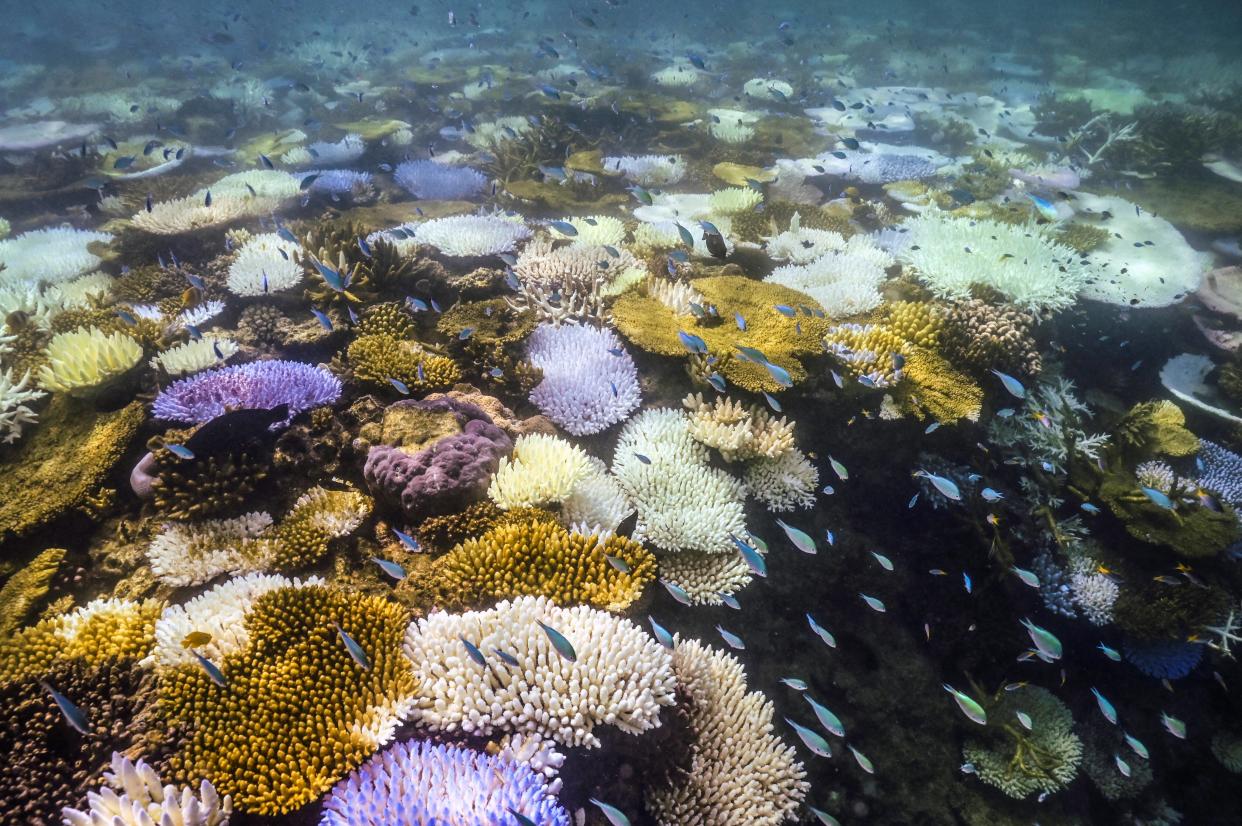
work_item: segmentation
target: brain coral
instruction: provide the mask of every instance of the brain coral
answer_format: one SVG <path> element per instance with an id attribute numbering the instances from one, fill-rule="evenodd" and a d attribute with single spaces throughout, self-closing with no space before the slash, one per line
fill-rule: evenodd
<path id="1" fill-rule="evenodd" d="M 830 326 L 817 302 L 792 289 L 739 276 L 715 276 L 695 280 L 693 286 L 708 304 L 714 306 L 723 322 L 718 324 L 701 324 L 691 315 L 680 315 L 657 299 L 636 290 L 621 295 L 613 306 L 613 315 L 618 331 L 637 347 L 666 356 L 683 356 L 688 351 L 677 333 L 684 331 L 701 337 L 707 346 L 708 354 L 717 358 L 716 369 L 729 381 L 747 390 L 777 392 L 783 389 L 764 366 L 739 357 L 738 345 L 756 348 L 772 363 L 785 369 L 796 384 L 808 376 L 799 358 L 820 354 L 820 341 Z M 797 309 L 797 318 L 787 317 L 775 309 L 776 304 Z M 735 314 L 744 318 L 746 329 L 742 331 L 734 321 Z"/>
<path id="2" fill-rule="evenodd" d="M 536 329 L 528 341 L 528 357 L 531 363 L 542 371 L 542 381 L 531 391 L 530 400 L 549 418 L 572 435 L 581 436 L 600 432 L 628 416 L 641 402 L 637 371 L 633 361 L 612 330 L 581 326 L 543 324 Z"/>
<path id="3" fill-rule="evenodd" d="M 419 438 L 407 441 L 395 430 L 369 450 L 364 467 L 364 475 L 371 492 L 382 501 L 401 508 L 408 519 L 415 520 L 427 516 L 454 512 L 467 503 L 483 496 L 502 456 L 507 455 L 514 445 L 509 437 L 476 405 L 443 396 L 434 400 L 397 402 L 388 409 L 386 420 L 405 411 L 446 415 L 452 420 L 451 429 L 426 444 Z"/>
<path id="4" fill-rule="evenodd" d="M 624 611 L 641 596 L 644 587 L 655 578 L 655 558 L 638 543 L 616 534 L 604 536 L 575 534 L 559 525 L 545 521 L 526 521 L 498 526 L 478 538 L 469 539 L 435 562 L 437 584 L 448 600 L 474 605 L 522 596 L 545 596 L 558 605 L 584 604 L 614 612 Z M 627 570 L 623 572 L 605 557 L 621 560 Z"/>
<path id="5" fill-rule="evenodd" d="M 527 765 L 458 746 L 408 741 L 396 744 L 373 757 L 335 786 L 324 802 L 324 812 L 319 826 L 394 826 L 393 814 L 399 812 L 401 826 L 437 826 L 441 824 L 481 824 L 507 822 L 506 813 L 517 812 L 540 826 L 570 826 L 570 817 L 545 787 L 544 779 Z"/>
<path id="6" fill-rule="evenodd" d="M 312 801 L 391 738 L 413 701 L 417 685 L 399 647 L 409 620 L 403 608 L 384 599 L 317 585 L 278 587 L 254 598 L 241 618 L 247 640 L 214 661 L 227 684 L 218 686 L 197 662 L 163 669 L 158 690 L 160 713 L 169 726 L 185 727 L 185 742 L 168 760 L 175 776 L 186 783 L 206 778 L 223 794 L 230 794 L 238 811 L 269 815 L 286 813 Z M 366 667 L 352 658 L 337 629 L 347 632 L 366 655 Z"/>
<path id="7" fill-rule="evenodd" d="M 533 732 L 567 746 L 599 747 L 595 726 L 610 724 L 633 735 L 658 726 L 661 708 L 673 704 L 675 683 L 670 653 L 633 623 L 583 605 L 560 609 L 544 598 L 520 597 L 487 611 L 458 614 L 436 612 L 410 626 L 404 649 L 419 684 L 419 700 L 409 719 L 434 730 L 489 736 L 497 732 Z M 556 653 L 540 622 L 560 632 L 573 647 L 577 658 L 573 662 Z M 486 667 L 474 662 L 461 640 L 468 640 L 488 658 Z M 516 660 L 519 666 L 507 666 L 497 650 Z"/>

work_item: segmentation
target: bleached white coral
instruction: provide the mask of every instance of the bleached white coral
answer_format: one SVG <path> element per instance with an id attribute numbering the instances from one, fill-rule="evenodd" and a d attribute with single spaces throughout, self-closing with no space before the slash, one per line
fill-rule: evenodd
<path id="1" fill-rule="evenodd" d="M 659 725 L 660 710 L 674 702 L 672 655 L 632 622 L 586 606 L 558 607 L 543 597 L 525 597 L 501 602 L 493 609 L 455 614 L 436 612 L 415 622 L 407 632 L 404 648 L 419 684 L 419 698 L 408 719 L 434 730 L 488 736 L 500 732 L 537 734 L 569 747 L 600 745 L 594 730 L 598 725 L 614 725 L 626 733 L 637 734 Z M 567 638 L 576 656 L 572 661 L 557 652 L 540 622 Z M 463 638 L 487 654 L 487 665 L 476 664 L 462 643 Z M 493 652 L 500 650 L 518 661 L 519 666 L 509 666 Z"/>
<path id="2" fill-rule="evenodd" d="M 580 448 L 561 438 L 545 434 L 533 433 L 521 436 L 515 441 L 512 456 L 502 458 L 488 488 L 488 495 L 501 508 L 527 507 L 561 502 L 569 496 L 576 485 L 588 475 L 591 465 L 589 456 Z"/>
<path id="3" fill-rule="evenodd" d="M 112 287 L 113 278 L 105 273 L 90 273 L 71 280 L 50 285 L 45 288 L 44 293 L 45 299 L 65 309 L 85 308 L 107 297 Z"/>
<path id="4" fill-rule="evenodd" d="M 605 299 L 618 294 L 648 276 L 645 265 L 627 250 L 582 244 L 555 247 L 546 239 L 536 239 L 524 247 L 513 269 L 517 279 L 517 294 L 507 301 L 518 310 L 534 312 L 540 319 L 558 324 L 570 320 L 604 321 L 609 316 Z"/>
<path id="5" fill-rule="evenodd" d="M 738 824 L 774 826 L 794 819 L 808 788 L 804 769 L 792 747 L 783 743 L 773 730 L 774 705 L 760 692 L 748 692 L 744 669 L 734 657 L 693 640 L 676 639 L 672 662 L 681 694 L 685 696 L 690 741 L 686 763 L 666 784 L 649 788 L 645 799 L 660 826 L 734 826 Z"/>
<path id="6" fill-rule="evenodd" d="M 111 234 L 78 230 L 67 225 L 30 231 L 0 242 L 0 264 L 4 264 L 0 277 L 6 284 L 24 281 L 39 283 L 56 283 L 70 280 L 96 269 L 101 262 L 100 258 L 89 251 L 88 246 L 94 243 L 109 243 L 112 238 Z"/>
<path id="7" fill-rule="evenodd" d="M 577 231 L 576 235 L 570 236 L 561 232 L 554 226 L 550 226 L 549 231 L 555 239 L 569 239 L 573 244 L 591 246 L 613 246 L 621 244 L 625 237 L 625 226 L 621 220 L 611 216 L 593 215 L 580 217 L 567 217 L 561 220 L 572 225 Z"/>
<path id="8" fill-rule="evenodd" d="M 192 326 L 201 329 L 222 312 L 225 306 L 224 302 L 217 300 L 209 300 L 183 311 L 176 316 L 175 323 L 182 328 Z"/>
<path id="9" fill-rule="evenodd" d="M 666 155 L 620 156 L 606 157 L 602 159 L 603 169 L 619 172 L 628 180 L 645 187 L 660 187 L 667 186 L 680 182 L 686 173 L 685 159 L 679 155 Z"/>
<path id="10" fill-rule="evenodd" d="M 524 117 L 516 116 L 505 116 L 492 121 L 485 121 L 477 122 L 474 126 L 474 130 L 466 133 L 463 137 L 471 145 L 481 149 L 487 149 L 508 140 L 516 140 L 533 129 L 532 125 Z"/>
<path id="11" fill-rule="evenodd" d="M 692 551 L 683 551 L 664 555 L 659 560 L 659 578 L 683 589 L 694 605 L 718 605 L 723 603 L 722 595 L 732 595 L 744 588 L 753 578 L 752 571 L 740 554 Z"/>
<path id="12" fill-rule="evenodd" d="M 23 425 L 37 423 L 37 414 L 27 405 L 44 397 L 47 393 L 31 387 L 29 369 L 16 381 L 11 368 L 6 368 L 0 374 L 0 441 L 11 443 L 21 438 Z"/>
<path id="13" fill-rule="evenodd" d="M 588 473 L 573 488 L 570 494 L 562 503 L 560 513 L 561 522 L 568 526 L 584 526 L 593 531 L 609 532 L 614 530 L 634 511 L 634 507 L 629 503 L 617 480 L 608 473 L 607 466 L 599 459 L 590 456 Z"/>
<path id="14" fill-rule="evenodd" d="M 1089 558 L 1080 558 L 1073 561 L 1070 566 L 1069 586 L 1074 603 L 1091 623 L 1100 626 L 1111 623 L 1113 615 L 1113 607 L 1120 593 L 1119 586 L 1111 579 L 1098 571 L 1095 562 Z"/>
<path id="15" fill-rule="evenodd" d="M 794 213 L 787 230 L 776 235 L 765 239 L 765 248 L 768 255 L 774 260 L 796 264 L 807 264 L 831 252 L 838 252 L 847 249 L 846 238 L 839 233 L 829 230 L 802 227 L 800 213 Z"/>
<path id="16" fill-rule="evenodd" d="M 805 264 L 793 264 L 776 268 L 765 280 L 803 292 L 816 300 L 829 317 L 846 317 L 873 309 L 881 304 L 880 286 L 887 277 L 886 269 L 894 263 L 892 257 L 873 243 L 867 236 L 857 235 L 843 242 L 839 250 L 830 251 Z"/>
<path id="17" fill-rule="evenodd" d="M 308 155 L 320 166 L 332 166 L 350 163 L 362 156 L 366 148 L 364 140 L 357 134 L 348 134 L 336 142 L 315 142 L 306 147 Z"/>
<path id="18" fill-rule="evenodd" d="M 1016 305 L 1031 311 L 1063 309 L 1073 304 L 1078 294 L 1099 275 L 1099 270 L 1071 248 L 1054 242 L 1033 228 L 985 220 L 964 220 L 928 212 L 904 222 L 907 244 L 900 254 L 902 260 L 915 268 L 919 277 L 938 297 L 964 300 L 970 298 L 971 286 L 986 286 L 995 289 Z"/>
<path id="19" fill-rule="evenodd" d="M 417 243 L 435 246 L 442 254 L 454 257 L 466 257 L 485 256 L 514 251 L 518 243 L 530 237 L 531 232 L 521 221 L 495 216 L 452 216 L 429 220 L 414 229 Z"/>
<path id="20" fill-rule="evenodd" d="M 713 398 L 709 403 L 701 394 L 689 394 L 683 400 L 683 405 L 689 412 L 689 433 L 694 439 L 719 451 L 726 461 L 761 458 L 774 459 L 794 449 L 794 425 L 783 417 L 778 419 L 759 406 L 746 406 L 726 396 Z"/>
<path id="21" fill-rule="evenodd" d="M 270 199 L 283 200 L 297 196 L 300 191 L 300 180 L 297 176 L 278 170 L 258 169 L 232 173 L 197 191 L 193 197 L 205 198 L 206 192 L 211 192 L 214 197 L 249 197 L 260 201 Z"/>
<path id="22" fill-rule="evenodd" d="M 644 289 L 648 296 L 655 299 L 678 315 L 692 315 L 692 304 L 698 304 L 702 306 L 706 300 L 689 282 L 675 281 L 660 277 L 652 277 L 645 282 Z"/>
<path id="23" fill-rule="evenodd" d="M 697 69 L 687 62 L 678 62 L 654 72 L 651 76 L 652 81 L 659 86 L 670 87 L 686 87 L 695 84 L 698 80 L 700 75 Z"/>
<path id="24" fill-rule="evenodd" d="M 1134 474 L 1139 484 L 1159 491 L 1166 494 L 1170 493 L 1177 482 L 1177 478 L 1173 469 L 1168 463 L 1161 460 L 1154 460 L 1141 463 L 1135 467 Z"/>
<path id="25" fill-rule="evenodd" d="M 634 536 L 650 542 L 663 551 L 698 551 L 727 553 L 735 551 L 730 535 L 745 536 L 743 500 L 744 485 L 725 471 L 710 466 L 707 449 L 691 436 L 689 418 L 679 410 L 651 409 L 642 412 L 626 423 L 618 439 L 612 470 L 639 513 Z"/>
<path id="26" fill-rule="evenodd" d="M 229 268 L 226 285 L 231 292 L 240 296 L 258 296 L 287 290 L 299 284 L 303 276 L 303 269 L 296 258 L 301 246 L 285 239 L 274 233 L 264 233 L 252 237 L 241 246 Z"/>
<path id="27" fill-rule="evenodd" d="M 134 215 L 131 220 L 134 227 L 149 233 L 159 235 L 177 235 L 217 226 L 272 211 L 280 204 L 279 199 L 242 196 L 213 195 L 210 205 L 205 195 L 194 195 L 186 197 L 155 203 L 150 211 L 142 211 Z"/>
<path id="28" fill-rule="evenodd" d="M 166 607 L 155 625 L 156 646 L 148 661 L 159 667 L 174 667 L 185 664 L 196 665 L 195 651 L 213 662 L 221 662 L 229 655 L 244 649 L 251 641 L 244 620 L 257 598 L 278 588 L 323 585 L 323 579 L 312 576 L 302 580 L 275 575 L 252 573 L 222 583 L 182 604 Z M 200 632 L 210 635 L 211 639 L 203 645 L 188 648 L 182 643 L 191 632 Z"/>
<path id="29" fill-rule="evenodd" d="M 773 459 L 761 458 L 748 463 L 744 470 L 743 477 L 750 494 L 772 511 L 789 511 L 799 508 L 811 508 L 815 502 L 815 493 L 819 478 L 818 469 L 797 449 L 788 451 Z"/>
<path id="30" fill-rule="evenodd" d="M 95 326 L 58 334 L 51 339 L 46 349 L 47 363 L 41 366 L 38 373 L 39 384 L 47 390 L 79 393 L 86 392 L 102 385 L 132 368 L 142 358 L 142 347 L 133 339 L 119 332 L 108 334 Z"/>
<path id="31" fill-rule="evenodd" d="M 741 90 L 747 97 L 756 98 L 760 100 L 768 100 L 785 101 L 792 97 L 794 92 L 793 87 L 784 81 L 759 77 L 752 77 Z"/>
<path id="32" fill-rule="evenodd" d="M 256 539 L 273 524 L 272 516 L 263 512 L 255 512 L 231 519 L 209 520 L 193 523 L 166 523 L 148 547 L 147 558 L 153 574 L 163 582 L 178 587 L 204 583 L 224 572 L 237 572 L 247 569 L 251 555 L 245 552 L 251 547 L 251 540 Z"/>
<path id="33" fill-rule="evenodd" d="M 64 826 L 226 826 L 232 811 L 231 798 L 227 794 L 222 800 L 209 780 L 201 779 L 196 796 L 194 788 L 164 785 L 156 772 L 141 759 L 135 764 L 121 754 L 113 752 L 110 770 L 102 775 L 106 785 L 87 794 L 87 809 L 81 810 L 66 807 L 63 811 Z"/>
<path id="34" fill-rule="evenodd" d="M 755 134 L 754 124 L 759 120 L 759 115 L 743 111 L 728 109 L 711 109 L 708 113 L 711 120 L 709 130 L 712 136 L 725 143 L 735 144 L 749 141 Z"/>
<path id="35" fill-rule="evenodd" d="M 230 338 L 213 335 L 204 335 L 199 338 L 181 343 L 159 353 L 150 360 L 151 367 L 162 370 L 169 375 L 178 376 L 197 372 L 221 364 L 239 351 L 239 345 Z"/>

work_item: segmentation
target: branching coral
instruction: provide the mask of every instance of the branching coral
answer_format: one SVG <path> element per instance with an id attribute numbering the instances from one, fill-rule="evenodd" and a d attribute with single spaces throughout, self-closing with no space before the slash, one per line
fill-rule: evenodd
<path id="1" fill-rule="evenodd" d="M 794 448 L 775 458 L 760 458 L 746 465 L 743 477 L 750 494 L 772 511 L 790 511 L 796 508 L 809 508 L 814 506 L 816 500 L 815 495 L 819 479 L 818 471 L 805 455 Z"/>
<path id="2" fill-rule="evenodd" d="M 302 411 L 335 402 L 342 391 L 341 381 L 324 369 L 300 362 L 272 360 L 225 367 L 200 373 L 174 383 L 160 393 L 153 403 L 152 411 L 157 418 L 188 423 L 202 423 L 217 417 L 232 409 L 272 409 L 283 404 L 288 406 L 290 419 Z"/>
<path id="3" fill-rule="evenodd" d="M 87 395 L 98 390 L 136 365 L 142 357 L 142 348 L 134 339 L 119 332 L 108 335 L 98 328 L 91 327 L 81 331 L 61 333 L 53 337 L 48 346 L 46 364 L 39 369 L 38 378 L 40 385 L 49 390 L 79 395 Z"/>
<path id="4" fill-rule="evenodd" d="M 357 380 L 380 386 L 390 386 L 394 379 L 416 392 L 449 387 L 461 379 L 461 370 L 451 358 L 430 354 L 413 341 L 403 340 L 381 334 L 359 336 L 348 347 L 347 354 L 354 376 Z"/>
<path id="5" fill-rule="evenodd" d="M 792 748 L 781 742 L 772 729 L 773 705 L 761 692 L 747 692 L 745 672 L 736 658 L 692 640 L 677 640 L 673 654 L 673 665 L 680 693 L 684 695 L 688 720 L 686 760 L 670 773 L 666 781 L 647 790 L 646 801 L 661 826 L 679 826 L 692 823 L 707 826 L 727 826 L 740 823 L 772 826 L 793 820 L 810 785 L 804 781 L 805 771 Z"/>
<path id="6" fill-rule="evenodd" d="M 169 375 L 181 375 L 198 372 L 207 368 L 217 366 L 237 353 L 239 348 L 236 342 L 228 338 L 211 334 L 173 346 L 157 354 L 150 362 L 152 367 L 161 369 Z"/>
<path id="7" fill-rule="evenodd" d="M 72 279 L 95 270 L 101 264 L 101 259 L 89 251 L 89 245 L 97 243 L 107 243 L 113 239 L 108 233 L 83 231 L 63 226 L 30 231 L 0 242 L 0 262 L 3 266 L 3 279 L 5 283 L 32 282 L 56 283 Z"/>
<path id="8" fill-rule="evenodd" d="M 1027 391 L 1022 410 L 1009 417 L 996 417 L 989 424 L 990 441 L 1001 447 L 1019 447 L 1037 462 L 1049 462 L 1054 469 L 1064 470 L 1072 456 L 1093 460 L 1097 458 L 1108 441 L 1108 434 L 1088 434 L 1084 429 L 1091 410 L 1075 396 L 1073 383 L 1061 378 L 1041 382 Z"/>
<path id="9" fill-rule="evenodd" d="M 162 606 L 156 601 L 137 602 L 117 599 L 98 599 L 67 613 L 51 616 L 0 641 L 0 682 L 35 677 L 61 663 L 78 662 L 91 667 L 112 661 L 138 658 L 147 654 L 154 640 L 154 626 Z"/>
<path id="10" fill-rule="evenodd" d="M 560 502 L 569 497 L 575 486 L 587 476 L 590 469 L 590 457 L 580 448 L 560 438 L 541 434 L 530 434 L 517 438 L 511 457 L 502 458 L 488 488 L 488 495 L 501 508 L 527 507 Z"/>
<path id="11" fill-rule="evenodd" d="M 830 317 L 837 318 L 855 315 L 875 308 L 881 303 L 880 286 L 887 276 L 886 269 L 894 263 L 893 258 L 865 235 L 856 235 L 847 240 L 831 231 L 805 230 L 823 236 L 833 236 L 840 240 L 832 244 L 823 244 L 825 251 L 820 255 L 803 263 L 777 267 L 764 281 L 798 290 L 814 298 Z M 786 246 L 803 246 L 796 227 L 788 235 L 794 235 L 794 239 L 786 242 Z M 787 241 L 779 235 L 776 241 Z"/>
<path id="12" fill-rule="evenodd" d="M 599 747 L 595 727 L 610 724 L 631 735 L 659 726 L 660 710 L 673 703 L 675 683 L 670 653 L 631 622 L 585 606 L 558 608 L 543 598 L 521 597 L 486 611 L 455 614 L 436 612 L 410 626 L 404 648 L 420 688 L 418 702 L 409 719 L 432 730 L 488 736 L 498 732 L 533 732 L 567 746 Z M 572 661 L 557 653 L 540 623 L 556 630 L 570 642 L 576 656 Z M 466 639 L 486 656 L 485 665 L 476 663 L 461 642 Z M 518 666 L 508 666 L 497 651 L 517 660 Z"/>
<path id="13" fill-rule="evenodd" d="M 259 296 L 288 290 L 298 285 L 302 281 L 303 269 L 296 257 L 300 249 L 298 245 L 274 233 L 264 233 L 251 238 L 239 249 L 229 267 L 226 285 L 230 292 L 240 296 Z"/>
<path id="14" fill-rule="evenodd" d="M 0 372 L 0 435 L 0 441 L 11 443 L 22 437 L 22 426 L 37 423 L 37 414 L 27 405 L 44 397 L 46 393 L 30 387 L 30 370 L 26 371 L 19 380 L 15 380 L 11 369 L 7 368 Z"/>
<path id="15" fill-rule="evenodd" d="M 213 661 L 227 684 L 219 686 L 197 662 L 163 668 L 159 688 L 160 713 L 169 725 L 185 727 L 185 743 L 168 759 L 175 776 L 185 780 L 207 778 L 224 794 L 231 795 L 237 810 L 267 815 L 287 813 L 314 799 L 391 738 L 399 721 L 413 704 L 417 684 L 399 648 L 408 620 L 403 608 L 384 599 L 313 584 L 300 587 L 277 586 L 233 612 L 244 631 L 244 641 L 214 655 L 204 646 L 197 651 Z M 344 631 L 361 650 L 366 663 L 355 661 L 339 632 Z"/>
<path id="16" fill-rule="evenodd" d="M 570 319 L 597 322 L 608 318 L 607 300 L 645 278 L 647 274 L 646 266 L 627 250 L 610 247 L 612 253 L 602 245 L 580 243 L 556 247 L 545 241 L 536 240 L 526 246 L 513 268 L 517 281 L 517 294 L 506 299 L 515 308 L 531 312 L 542 319 L 559 323 Z"/>
<path id="17" fill-rule="evenodd" d="M 159 775 L 143 761 L 133 762 L 119 753 L 113 752 L 110 770 L 102 775 L 106 785 L 88 795 L 87 808 L 83 810 L 66 808 L 63 813 L 65 826 L 149 826 L 157 823 L 161 826 L 227 826 L 232 807 L 230 797 L 219 798 L 212 784 L 205 779 L 200 782 L 197 797 L 193 788 L 162 784 Z"/>
<path id="18" fill-rule="evenodd" d="M 481 195 L 487 183 L 487 177 L 470 168 L 453 166 L 433 160 L 422 159 L 406 161 L 397 166 L 393 172 L 394 182 L 417 198 L 425 200 L 472 200 Z"/>
<path id="19" fill-rule="evenodd" d="M 477 538 L 467 540 L 435 563 L 434 572 L 436 583 L 448 602 L 478 605 L 521 596 L 544 596 L 557 605 L 583 604 L 614 612 L 624 611 L 641 596 L 644 587 L 655 578 L 655 559 L 639 543 L 618 535 L 583 535 L 546 521 L 526 521 L 498 526 Z M 605 557 L 620 559 L 626 572 Z"/>
<path id="20" fill-rule="evenodd" d="M 1035 686 L 1025 686 L 1010 692 L 1005 692 L 988 711 L 989 722 L 983 739 L 972 739 L 964 746 L 963 755 L 973 766 L 978 777 L 1011 797 L 1023 799 L 1037 792 L 1053 793 L 1065 787 L 1073 780 L 1082 757 L 1083 743 L 1073 732 L 1073 716 L 1069 709 L 1050 692 Z M 1033 722 L 1029 731 L 1015 718 L 1018 710 L 1028 714 Z"/>
<path id="21" fill-rule="evenodd" d="M 611 330 L 582 326 L 554 326 L 545 324 L 536 329 L 528 341 L 528 360 L 542 371 L 543 378 L 531 393 L 531 401 L 549 418 L 572 435 L 581 436 L 601 432 L 629 415 L 641 402 L 637 372 L 633 361 Z"/>
<path id="22" fill-rule="evenodd" d="M 727 396 L 714 398 L 710 403 L 700 394 L 692 394 L 684 398 L 682 404 L 689 412 L 689 433 L 696 440 L 717 450 L 726 461 L 746 460 L 760 458 L 774 459 L 794 449 L 793 424 L 782 417 L 778 419 L 757 405 L 745 406 Z"/>
<path id="23" fill-rule="evenodd" d="M 452 257 L 474 257 L 495 255 L 514 251 L 518 243 L 530 237 L 531 232 L 522 222 L 495 216 L 454 216 L 429 220 L 412 228 L 418 243 L 434 246 L 444 255 Z"/>

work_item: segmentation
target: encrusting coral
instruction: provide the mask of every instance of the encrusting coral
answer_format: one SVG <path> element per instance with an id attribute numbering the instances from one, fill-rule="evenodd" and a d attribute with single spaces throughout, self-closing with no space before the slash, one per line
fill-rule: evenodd
<path id="1" fill-rule="evenodd" d="M 619 535 L 583 535 L 545 521 L 524 521 L 499 526 L 478 537 L 467 540 L 434 563 L 433 576 L 446 601 L 474 606 L 522 596 L 544 596 L 557 605 L 582 604 L 614 612 L 624 611 L 641 596 L 644 587 L 655 579 L 655 558 L 638 543 Z"/>
<path id="2" fill-rule="evenodd" d="M 196 662 L 162 669 L 158 692 L 160 713 L 167 724 L 185 730 L 184 743 L 168 759 L 175 778 L 187 783 L 206 777 L 223 794 L 230 795 L 238 811 L 269 815 L 289 812 L 313 800 L 392 737 L 399 720 L 413 704 L 418 685 L 399 647 L 409 620 L 403 607 L 383 599 L 310 583 L 301 587 L 278 587 L 255 598 L 241 618 L 247 638 L 244 644 L 214 662 L 226 684 L 217 686 L 209 673 Z M 356 660 L 342 632 L 361 650 L 364 661 Z"/>

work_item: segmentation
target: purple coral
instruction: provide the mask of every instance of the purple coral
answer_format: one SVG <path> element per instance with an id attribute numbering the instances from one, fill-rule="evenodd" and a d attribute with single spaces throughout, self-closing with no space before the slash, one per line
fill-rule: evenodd
<path id="1" fill-rule="evenodd" d="M 414 160 L 401 163 L 393 173 L 394 181 L 419 199 L 428 200 L 471 200 L 483 192 L 487 183 L 487 177 L 471 168 L 452 166 L 429 160 Z"/>
<path id="2" fill-rule="evenodd" d="M 433 826 L 437 824 L 473 824 L 479 826 L 498 826 L 517 822 L 511 812 L 516 812 L 539 826 L 570 826 L 569 814 L 546 789 L 543 778 L 527 765 L 457 746 L 407 740 L 378 753 L 336 785 L 324 800 L 320 826 L 377 826 L 399 823 L 411 826 Z"/>
<path id="3" fill-rule="evenodd" d="M 530 400 L 557 425 L 576 436 L 595 434 L 624 419 L 638 406 L 641 400 L 636 369 L 633 361 L 611 330 L 584 326 L 543 324 L 532 333 L 528 342 L 528 357 L 531 363 L 543 371 L 543 380 L 531 391 Z"/>
<path id="4" fill-rule="evenodd" d="M 407 518 L 417 520 L 428 516 L 455 512 L 464 504 L 482 498 L 501 457 L 511 452 L 512 442 L 502 429 L 493 424 L 487 413 L 475 405 L 446 397 L 432 400 L 396 402 L 393 407 L 411 407 L 434 413 L 453 413 L 462 432 L 442 438 L 412 455 L 395 446 L 377 445 L 369 450 L 364 467 L 364 477 L 373 494 L 392 505 L 401 507 Z"/>
<path id="5" fill-rule="evenodd" d="M 329 372 L 313 365 L 293 361 L 271 360 L 228 366 L 203 372 L 175 382 L 159 394 L 152 405 L 155 418 L 186 423 L 204 423 L 234 409 L 271 409 L 285 403 L 290 408 L 285 424 L 302 411 L 334 403 L 343 391 L 340 380 Z"/>
<path id="6" fill-rule="evenodd" d="M 850 164 L 849 176 L 866 183 L 881 184 L 909 180 L 921 180 L 933 177 L 937 174 L 938 168 L 934 162 L 912 154 L 878 153 L 859 157 Z"/>
<path id="7" fill-rule="evenodd" d="M 316 175 L 309 187 L 309 191 L 317 193 L 340 196 L 354 196 L 366 193 L 370 189 L 372 182 L 372 173 L 349 170 L 318 170 L 305 175 Z"/>

